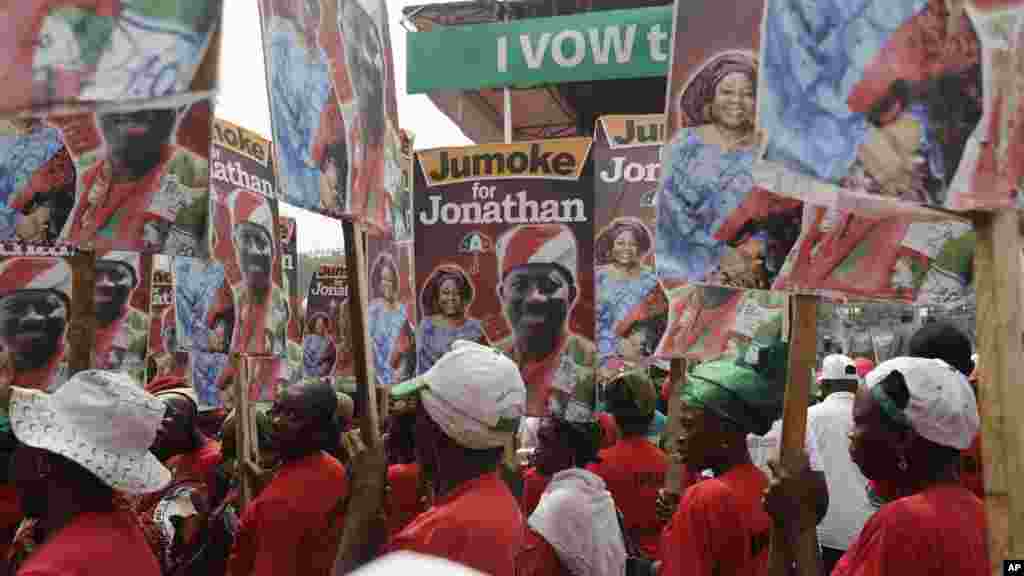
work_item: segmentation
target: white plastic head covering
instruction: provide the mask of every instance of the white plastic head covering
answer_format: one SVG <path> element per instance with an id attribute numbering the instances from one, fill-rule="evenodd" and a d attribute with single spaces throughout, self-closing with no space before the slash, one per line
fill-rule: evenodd
<path id="1" fill-rule="evenodd" d="M 383 557 L 354 572 L 351 576 L 408 576 L 414 574 L 418 576 L 487 576 L 486 574 L 444 559 L 408 552 L 396 552 Z"/>

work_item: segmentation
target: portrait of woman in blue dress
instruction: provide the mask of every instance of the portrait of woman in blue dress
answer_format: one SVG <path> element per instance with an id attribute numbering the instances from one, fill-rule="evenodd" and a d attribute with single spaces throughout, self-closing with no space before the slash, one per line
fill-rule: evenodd
<path id="1" fill-rule="evenodd" d="M 482 323 L 479 319 L 467 317 L 467 312 L 474 300 L 475 290 L 468 276 L 459 266 L 452 264 L 444 264 L 435 269 L 425 284 L 421 294 L 421 304 L 423 312 L 423 318 L 417 331 L 417 373 L 421 374 L 430 368 L 442 355 L 448 351 L 451 343 L 458 339 L 467 340 L 490 345 Z"/>
<path id="2" fill-rule="evenodd" d="M 659 280 L 670 285 L 708 281 L 715 273 L 724 255 L 739 248 L 730 246 L 716 234 L 731 214 L 741 207 L 753 188 L 752 168 L 758 149 L 755 115 L 757 63 L 754 57 L 744 52 L 733 51 L 718 55 L 705 64 L 683 88 L 677 102 L 681 127 L 673 136 L 665 159 L 663 180 L 657 200 L 656 267 Z"/>
<path id="3" fill-rule="evenodd" d="M 619 354 L 619 337 L 615 330 L 615 326 L 653 293 L 660 290 L 657 277 L 651 267 L 644 263 L 652 248 L 652 236 L 647 227 L 639 218 L 621 217 L 614 220 L 598 235 L 595 246 L 596 262 L 595 276 L 596 286 L 596 330 L 599 360 L 603 366 L 611 357 Z"/>
<path id="4" fill-rule="evenodd" d="M 370 283 L 374 297 L 370 302 L 368 308 L 368 322 L 372 341 L 376 375 L 378 385 L 389 386 L 398 382 L 391 361 L 394 348 L 400 337 L 403 329 L 409 322 L 406 306 L 399 300 L 399 271 L 394 259 L 389 253 L 382 253 L 377 258 L 371 270 Z"/>

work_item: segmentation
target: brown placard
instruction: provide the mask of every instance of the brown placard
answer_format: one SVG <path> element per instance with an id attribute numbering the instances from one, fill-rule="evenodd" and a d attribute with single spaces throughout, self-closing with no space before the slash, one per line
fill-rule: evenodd
<path id="1" fill-rule="evenodd" d="M 668 392 L 668 410 L 665 434 L 668 439 L 667 452 L 672 453 L 675 449 L 674 445 L 675 439 L 678 435 L 678 428 L 679 412 L 681 408 L 681 400 L 679 392 L 685 384 L 685 379 L 687 371 L 687 361 L 682 358 L 673 358 L 670 365 L 670 376 Z M 683 465 L 670 458 L 664 486 L 665 493 L 677 496 L 681 495 L 684 488 L 683 481 L 686 475 Z"/>
<path id="2" fill-rule="evenodd" d="M 354 367 L 358 400 L 364 408 L 361 415 L 360 430 L 363 441 L 368 448 L 374 448 L 379 442 L 379 414 L 377 408 L 376 382 L 370 346 L 371 342 L 368 334 L 366 313 L 368 306 L 368 280 L 366 256 L 366 232 L 364 227 L 346 219 L 343 223 L 344 242 L 347 268 L 350 272 L 350 279 L 348 304 L 350 312 L 350 328 L 353 341 Z"/>
<path id="3" fill-rule="evenodd" d="M 975 268 L 977 312 L 976 324 L 980 364 L 979 369 L 978 403 L 982 427 L 982 455 L 989 544 L 990 570 L 993 575 L 1003 574 L 1003 559 L 1024 557 L 1024 489 L 1019 481 L 1024 454 L 1024 422 L 1013 413 L 1014 408 L 1024 405 L 1024 390 L 1018 384 L 1018 366 L 1022 351 L 1021 340 L 1022 331 L 1020 305 L 1021 246 L 1018 229 L 1018 214 L 1014 211 L 973 214 L 977 240 L 974 264 Z"/>
<path id="4" fill-rule="evenodd" d="M 817 316 L 816 309 L 817 297 L 808 295 L 795 295 L 790 297 L 788 308 L 789 347 L 788 366 L 783 411 L 779 461 L 790 470 L 800 469 L 795 465 L 804 450 L 805 442 L 807 413 L 811 383 L 811 368 L 816 364 Z M 815 529 L 802 535 L 796 550 L 786 550 L 787 543 L 784 537 L 784 524 L 776 520 L 773 530 L 770 567 L 771 576 L 784 576 L 789 574 L 790 561 L 796 559 L 800 575 L 808 576 L 819 574 Z"/>
<path id="5" fill-rule="evenodd" d="M 95 253 L 88 251 L 80 251 L 68 259 L 72 269 L 72 298 L 69 324 L 66 337 L 70 345 L 66 360 L 68 367 L 68 376 L 92 367 L 93 351 L 96 323 L 96 318 L 94 313 Z"/>

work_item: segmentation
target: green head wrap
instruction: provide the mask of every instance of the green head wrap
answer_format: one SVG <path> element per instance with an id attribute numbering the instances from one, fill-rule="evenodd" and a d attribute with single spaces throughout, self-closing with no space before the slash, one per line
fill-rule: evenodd
<path id="1" fill-rule="evenodd" d="M 773 423 L 781 414 L 785 388 L 788 347 L 784 342 L 776 340 L 768 343 L 752 342 L 743 354 L 734 360 L 714 360 L 697 365 L 688 375 L 687 382 L 681 392 L 682 400 L 691 406 L 713 412 L 718 416 L 738 426 L 747 433 L 763 435 L 769 431 Z"/>

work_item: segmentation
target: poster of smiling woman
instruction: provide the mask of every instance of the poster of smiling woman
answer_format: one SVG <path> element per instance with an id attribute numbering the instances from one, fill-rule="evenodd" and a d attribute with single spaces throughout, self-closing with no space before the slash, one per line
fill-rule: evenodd
<path id="1" fill-rule="evenodd" d="M 425 370 L 456 338 L 486 342 L 514 358 L 527 385 L 527 412 L 532 415 L 547 414 L 554 389 L 572 393 L 581 379 L 593 376 L 597 352 L 594 342 L 594 234 L 592 166 L 590 162 L 591 139 L 579 138 L 418 151 L 414 199 L 416 284 L 419 291 L 417 334 L 418 370 Z"/>
<path id="2" fill-rule="evenodd" d="M 664 142 L 665 122 L 663 114 L 638 116 L 605 116 L 598 120 L 593 153 L 595 176 L 595 258 L 596 336 L 600 367 L 610 371 L 641 362 L 653 353 L 664 332 L 667 316 L 667 300 L 655 274 L 654 261 L 656 218 L 655 200 L 661 176 L 660 150 Z"/>
<path id="3" fill-rule="evenodd" d="M 19 0 L 5 3 L 0 12 L 0 53 L 5 54 L 0 64 L 0 114 L 32 108 L 38 110 L 55 105 L 79 102 L 143 100 L 184 93 L 189 89 L 221 18 L 222 2 L 218 0 Z"/>

